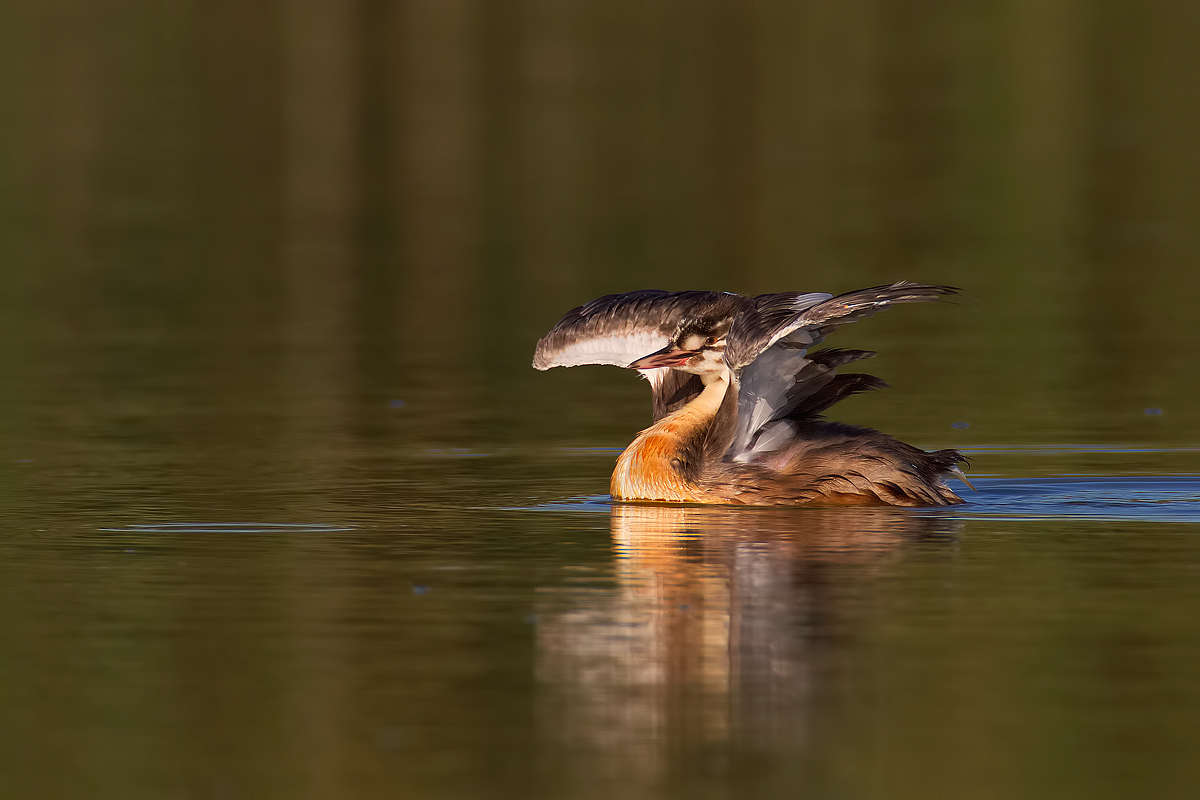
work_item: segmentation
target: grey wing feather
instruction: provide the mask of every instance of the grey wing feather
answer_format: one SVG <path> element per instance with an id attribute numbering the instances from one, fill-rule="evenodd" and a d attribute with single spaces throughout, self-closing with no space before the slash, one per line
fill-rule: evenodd
<path id="1" fill-rule="evenodd" d="M 816 414 L 848 395 L 882 386 L 882 382 L 869 376 L 837 378 L 833 371 L 842 363 L 874 354 L 863 351 L 836 351 L 853 357 L 806 355 L 806 349 L 823 341 L 836 327 L 866 318 L 893 304 L 934 301 L 959 292 L 954 287 L 904 282 L 858 290 L 834 297 L 827 295 L 764 295 L 753 299 L 753 304 L 735 317 L 729 333 L 726 359 L 740 379 L 737 430 L 728 455 L 738 461 L 751 461 L 790 437 L 797 412 Z"/>
<path id="2" fill-rule="evenodd" d="M 832 298 L 805 311 L 797 321 L 796 326 L 814 330 L 822 337 L 838 326 L 869 317 L 893 304 L 936 301 L 959 292 L 959 288 L 941 285 L 919 284 L 901 281 L 894 284 L 852 291 Z"/>
<path id="3" fill-rule="evenodd" d="M 845 364 L 877 355 L 872 351 L 828 348 L 811 354 L 795 346 L 789 335 L 762 354 L 742 372 L 739 386 L 737 430 L 728 454 L 737 461 L 749 461 L 761 454 L 775 449 L 791 437 L 792 420 L 816 415 L 850 394 L 883 386 L 883 381 L 868 375 L 836 375 L 836 369 Z"/>
<path id="4" fill-rule="evenodd" d="M 763 295 L 753 298 L 747 306 L 734 317 L 727 340 L 726 363 L 735 371 L 744 367 L 786 335 L 796 330 L 796 321 L 808 310 L 830 300 L 833 296 L 828 293 L 779 293 Z M 799 336 L 794 344 L 807 347 L 812 341 L 804 343 Z"/>
<path id="5" fill-rule="evenodd" d="M 726 360 L 735 371 L 745 368 L 764 352 L 786 337 L 797 345 L 804 347 L 819 343 L 836 327 L 866 318 L 894 303 L 929 302 L 959 292 L 955 287 L 901 282 L 890 285 L 857 290 L 834 297 L 827 294 L 789 294 L 763 295 L 753 299 L 753 305 L 740 312 L 734 319 L 730 332 Z"/>

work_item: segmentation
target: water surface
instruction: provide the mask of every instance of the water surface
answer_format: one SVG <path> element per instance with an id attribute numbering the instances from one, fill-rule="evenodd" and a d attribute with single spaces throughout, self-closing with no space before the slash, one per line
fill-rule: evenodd
<path id="1" fill-rule="evenodd" d="M 1193 11 L 1178 3 L 761 3 L 751 6 L 635 3 L 180 3 L 51 1 L 0 9 L 0 377 L 0 793 L 7 797 L 163 798 L 596 798 L 1191 798 L 1200 782 L 1200 394 L 1196 390 L 1200 186 Z M 841 403 L 837 418 L 876 426 L 926 448 L 961 447 L 973 460 L 966 505 L 946 509 L 730 509 L 612 504 L 604 494 L 615 455 L 648 419 L 646 388 L 620 369 L 530 370 L 533 343 L 570 307 L 603 293 L 637 288 L 842 291 L 901 279 L 962 285 L 962 303 L 905 307 L 843 329 L 829 344 L 879 350 L 866 367 L 896 388 Z"/>

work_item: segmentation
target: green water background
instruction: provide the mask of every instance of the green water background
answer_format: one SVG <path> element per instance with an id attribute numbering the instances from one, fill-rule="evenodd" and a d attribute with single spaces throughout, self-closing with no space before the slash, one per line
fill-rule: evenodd
<path id="1" fill-rule="evenodd" d="M 839 405 L 838 418 L 880 427 L 920 446 L 968 450 L 978 477 L 1197 475 L 1200 105 L 1196 89 L 1198 7 L 1176 2 L 839 3 L 329 2 L 258 3 L 50 0 L 0 8 L 0 712 L 0 785 L 7 796 L 154 797 L 1190 797 L 1197 780 L 1197 525 L 1075 519 L 1069 500 L 1048 504 L 1062 519 L 978 519 L 935 525 L 887 516 L 639 517 L 530 508 L 605 492 L 614 454 L 647 419 L 645 388 L 620 369 L 530 370 L 532 345 L 566 309 L 600 294 L 636 288 L 839 291 L 905 279 L 961 285 L 961 305 L 901 308 L 839 332 L 835 345 L 880 350 L 870 368 L 895 388 Z M 1179 495 L 1149 491 L 1145 503 L 1171 504 Z M 244 522 L 251 534 L 203 526 Z"/>

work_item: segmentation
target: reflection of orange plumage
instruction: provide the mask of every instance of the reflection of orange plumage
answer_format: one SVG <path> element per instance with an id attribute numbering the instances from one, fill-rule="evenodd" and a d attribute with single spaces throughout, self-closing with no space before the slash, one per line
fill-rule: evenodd
<path id="1" fill-rule="evenodd" d="M 937 515 L 916 515 L 888 508 L 786 510 L 617 503 L 611 510 L 614 585 L 600 589 L 586 581 L 541 593 L 536 634 L 537 675 L 541 684 L 539 716 L 572 751 L 591 754 L 632 796 L 656 796 L 679 763 L 675 733 L 682 731 L 705 752 L 752 752 L 780 748 L 792 756 L 803 752 L 809 740 L 837 733 L 823 726 L 822 705 L 838 691 L 842 661 L 847 618 L 856 616 L 855 598 L 871 597 L 857 586 L 875 577 L 904 552 L 904 544 L 926 539 L 948 541 L 963 524 Z"/>
<path id="2" fill-rule="evenodd" d="M 878 431 L 824 420 L 820 413 L 847 396 L 885 385 L 879 379 L 864 374 L 835 374 L 839 366 L 875 355 L 870 351 L 830 349 L 808 352 L 837 326 L 858 320 L 892 304 L 931 301 L 955 291 L 949 287 L 899 283 L 840 295 L 787 293 L 748 298 L 726 293 L 641 291 L 605 297 L 570 311 L 539 344 L 533 365 L 538 369 L 586 364 L 613 364 L 642 371 L 652 385 L 655 424 L 640 433 L 619 458 L 610 483 L 613 498 L 627 500 L 757 505 L 945 505 L 962 502 L 945 482 L 962 476 L 957 464 L 964 459 L 954 450 L 926 452 Z"/>

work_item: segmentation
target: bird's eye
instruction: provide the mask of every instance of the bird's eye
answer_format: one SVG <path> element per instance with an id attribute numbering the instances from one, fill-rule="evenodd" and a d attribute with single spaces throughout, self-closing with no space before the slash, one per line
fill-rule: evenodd
<path id="1" fill-rule="evenodd" d="M 671 459 L 670 464 L 673 469 L 680 470 L 684 467 L 685 463 L 682 459 L 676 457 Z"/>

